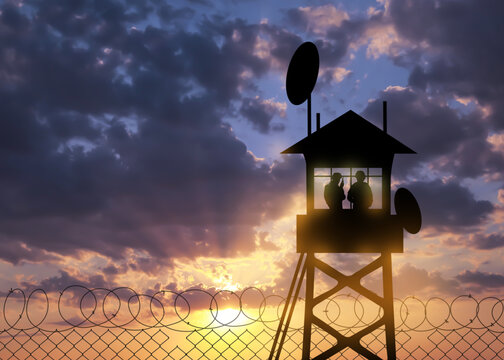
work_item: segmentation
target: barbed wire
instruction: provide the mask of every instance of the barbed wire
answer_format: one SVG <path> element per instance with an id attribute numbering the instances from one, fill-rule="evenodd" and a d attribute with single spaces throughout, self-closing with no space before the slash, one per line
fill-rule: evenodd
<path id="1" fill-rule="evenodd" d="M 64 329 L 100 327 L 104 328 L 139 329 L 166 328 L 177 331 L 188 331 L 221 328 L 245 327 L 256 323 L 261 323 L 271 330 L 275 330 L 285 299 L 278 295 L 265 295 L 261 289 L 254 287 L 247 288 L 238 293 L 227 290 L 212 292 L 198 288 L 189 289 L 179 292 L 171 290 L 161 290 L 151 294 L 139 293 L 129 287 L 107 288 L 89 288 L 82 285 L 70 285 L 59 292 L 56 303 L 58 319 L 51 318 L 50 310 L 50 297 L 44 289 L 38 288 L 30 291 L 28 295 L 21 288 L 11 289 L 3 299 L 2 319 L 5 324 L 4 330 L 21 330 L 42 329 L 46 331 L 53 331 L 59 320 L 59 331 Z M 440 297 L 433 297 L 424 300 L 414 296 L 394 300 L 396 312 L 396 329 L 403 331 L 428 332 L 437 329 L 454 331 L 462 328 L 475 329 L 490 329 L 497 332 L 504 332 L 504 299 L 493 296 L 489 296 L 477 299 L 471 295 L 460 295 L 449 301 Z M 349 330 L 356 330 L 375 322 L 383 315 L 380 307 L 371 310 L 364 297 L 348 294 L 339 294 L 326 301 L 325 308 L 321 311 L 327 323 L 338 328 Z M 353 322 L 346 325 L 343 320 L 341 305 L 343 301 L 352 302 Z M 227 303 L 234 302 L 232 308 L 235 314 L 224 319 L 219 315 Z M 203 310 L 207 312 L 206 316 L 197 313 L 198 319 L 207 318 L 208 322 L 199 324 L 192 321 L 193 313 Z M 208 298 L 206 302 L 197 301 L 199 306 L 191 305 L 196 295 L 202 295 Z M 258 298 L 254 305 L 246 306 L 251 300 L 245 298 L 252 293 Z M 38 312 L 39 320 L 34 320 L 34 312 Z M 66 307 L 70 308 L 71 316 L 66 315 Z M 290 330 L 299 330 L 300 327 L 291 326 Z M 436 307 L 435 315 L 428 309 Z M 468 314 L 468 305 L 474 311 Z M 301 303 L 296 306 L 303 307 Z M 50 324 L 46 324 L 50 318 Z"/>

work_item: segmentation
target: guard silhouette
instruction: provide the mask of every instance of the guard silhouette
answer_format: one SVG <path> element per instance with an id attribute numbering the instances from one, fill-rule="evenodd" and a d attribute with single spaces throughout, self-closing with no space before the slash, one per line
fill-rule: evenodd
<path id="1" fill-rule="evenodd" d="M 348 200 L 352 203 L 354 211 L 359 211 L 368 209 L 372 205 L 373 199 L 372 191 L 368 183 L 364 182 L 365 176 L 364 172 L 359 170 L 355 175 L 357 180 L 350 188 L 348 195 Z"/>
<path id="2" fill-rule="evenodd" d="M 337 172 L 332 175 L 331 182 L 325 186 L 324 191 L 324 197 L 327 204 L 331 210 L 335 210 L 337 211 L 342 210 L 342 203 L 346 197 L 343 190 L 344 182 L 341 173 Z"/>

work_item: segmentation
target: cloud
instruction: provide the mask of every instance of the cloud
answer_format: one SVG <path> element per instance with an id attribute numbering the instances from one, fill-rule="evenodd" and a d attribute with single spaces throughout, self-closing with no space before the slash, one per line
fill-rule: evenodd
<path id="1" fill-rule="evenodd" d="M 285 117 L 285 112 L 287 108 L 287 104 L 284 102 L 278 102 L 273 99 L 261 99 L 257 96 L 253 98 L 245 98 L 242 100 L 242 104 L 240 108 L 240 114 L 246 118 L 252 125 L 254 129 L 256 129 L 261 133 L 265 134 L 272 130 L 283 130 L 284 128 L 283 124 L 270 124 L 274 117 L 274 116 Z"/>
<path id="2" fill-rule="evenodd" d="M 267 251 L 279 251 L 280 249 L 277 245 L 270 241 L 268 232 L 261 232 L 257 234 L 257 235 L 259 242 L 259 249 Z"/>
<path id="3" fill-rule="evenodd" d="M 413 193 L 418 201 L 422 214 L 423 227 L 432 227 L 441 231 L 462 232 L 467 231 L 467 227 L 483 225 L 493 211 L 494 207 L 490 201 L 482 200 L 476 200 L 470 190 L 455 181 L 444 182 L 440 180 L 424 181 L 419 181 L 405 184 L 401 184 Z"/>
<path id="4" fill-rule="evenodd" d="M 129 249 L 147 253 L 167 265 L 173 257 L 229 256 L 252 251 L 255 247 L 255 227 L 265 219 L 273 220 L 290 207 L 292 194 L 302 187 L 302 161 L 294 158 L 272 163 L 257 159 L 221 119 L 235 112 L 233 104 L 250 101 L 242 93 L 243 89 L 255 89 L 255 80 L 266 73 L 275 61 L 284 61 L 291 48 L 281 41 L 289 38 L 292 45 L 299 38 L 267 24 L 251 25 L 242 20 L 228 21 L 221 17 L 207 17 L 189 32 L 175 22 L 166 26 L 138 25 L 153 16 L 161 16 L 165 22 L 174 17 L 191 18 L 192 11 L 140 2 L 127 10 L 121 1 L 104 0 L 99 2 L 84 1 L 74 5 L 45 2 L 30 2 L 30 12 L 3 3 L 0 19 L 0 74 L 10 74 L 0 87 L 0 115 L 4 121 L 0 139 L 1 187 L 0 225 L 2 237 L 13 247 L 36 250 L 19 251 L 19 257 L 4 251 L 0 257 L 15 264 L 22 260 L 41 261 L 46 258 L 30 254 L 34 251 L 76 256 L 80 250 L 93 251 L 115 259 L 123 259 Z M 272 38 L 270 58 L 262 58 L 253 53 L 260 32 L 267 33 Z M 270 100 L 262 100 L 258 102 L 266 114 L 283 115 L 283 104 Z M 240 33 L 239 41 L 232 35 Z"/>
<path id="5" fill-rule="evenodd" d="M 354 49 L 357 45 L 365 32 L 368 25 L 368 20 L 363 18 L 356 17 L 352 18 L 343 10 L 339 9 L 332 5 L 326 5 L 311 7 L 301 7 L 289 9 L 285 11 L 285 23 L 298 31 L 307 33 L 308 38 L 314 38 L 314 42 L 318 48 L 320 63 L 319 77 L 315 91 L 319 91 L 329 85 L 333 85 L 336 82 L 341 82 L 346 76 L 351 75 L 351 70 L 345 68 L 341 64 L 350 49 Z M 295 48 L 289 53 L 292 54 Z"/>
<path id="6" fill-rule="evenodd" d="M 496 133 L 492 134 L 487 137 L 487 141 L 491 144 L 494 150 L 499 152 L 504 153 L 504 132 L 500 133 Z"/>
<path id="7" fill-rule="evenodd" d="M 47 292 L 61 292 L 66 288 L 72 286 L 77 286 L 75 287 L 83 286 L 90 289 L 97 288 L 113 288 L 114 285 L 106 281 L 102 275 L 98 274 L 87 277 L 81 277 L 72 275 L 64 270 L 60 270 L 57 276 L 50 277 L 43 280 L 36 284 L 31 282 L 21 282 L 21 288 L 26 289 L 32 289 L 39 288 L 43 289 Z"/>
<path id="8" fill-rule="evenodd" d="M 377 59 L 384 54 L 390 56 L 397 56 L 403 47 L 412 45 L 408 43 L 405 43 L 397 33 L 396 29 L 391 25 L 386 23 L 373 21 L 369 23 L 364 34 L 362 39 L 358 42 L 365 42 L 366 50 L 366 55 L 368 58 Z"/>
<path id="9" fill-rule="evenodd" d="M 455 94 L 458 98 L 475 97 L 482 106 L 487 106 L 491 108 L 490 122 L 494 129 L 502 129 L 504 125 L 500 115 L 503 109 L 502 100 L 504 93 L 501 85 L 504 77 L 500 59 L 504 53 L 504 44 L 494 35 L 504 31 L 500 15 L 504 9 L 504 3 L 488 0 L 481 1 L 473 0 L 440 2 L 432 0 L 408 2 L 393 0 L 389 2 L 389 17 L 400 36 L 414 43 L 425 45 L 422 51 L 406 49 L 395 57 L 398 63 L 410 64 L 412 70 L 409 81 L 411 85 L 436 93 Z"/>
<path id="10" fill-rule="evenodd" d="M 504 189 L 499 189 L 498 192 L 498 201 L 502 204 L 504 204 Z"/>
<path id="11" fill-rule="evenodd" d="M 13 264 L 18 264 L 25 261 L 32 262 L 49 262 L 53 261 L 55 262 L 59 260 L 59 258 L 53 254 L 49 253 L 42 248 L 34 247 L 29 247 L 26 243 L 14 240 L 4 236 L 0 236 L 0 250 L 2 253 L 2 259 L 9 262 Z"/>
<path id="12" fill-rule="evenodd" d="M 483 250 L 490 250 L 502 247 L 504 246 L 504 235 L 497 233 L 493 233 L 489 234 L 471 234 L 467 245 L 473 248 Z"/>
<path id="13" fill-rule="evenodd" d="M 427 270 L 418 268 L 408 263 L 400 267 L 397 274 L 393 277 L 394 285 L 394 296 L 401 298 L 404 297 L 413 295 L 417 296 L 422 295 L 426 295 L 429 297 L 439 294 L 450 295 L 459 295 L 460 293 L 458 281 L 453 279 L 444 279 L 440 273 L 435 271 L 429 273 Z"/>
<path id="14" fill-rule="evenodd" d="M 372 11 L 368 18 L 360 27 L 359 37 L 353 40 L 351 49 L 366 45 L 368 56 L 375 58 L 386 54 L 397 66 L 407 68 L 410 72 L 407 90 L 397 91 L 390 88 L 381 93 L 377 102 L 369 104 L 364 112 L 377 120 L 382 100 L 389 100 L 389 125 L 392 134 L 400 134 L 400 138 L 420 154 L 413 159 L 396 161 L 397 176 L 415 175 L 413 168 L 421 169 L 423 163 L 431 170 L 459 177 L 477 178 L 482 176 L 489 181 L 502 180 L 501 170 L 504 166 L 504 158 L 499 148 L 499 132 L 504 124 L 501 120 L 503 90 L 501 85 L 504 75 L 499 64 L 500 54 L 504 54 L 504 45 L 495 39 L 495 34 L 502 25 L 498 14 L 502 13 L 502 4 L 490 1 L 481 2 L 472 0 L 439 3 L 434 0 L 408 2 L 392 0 L 387 3 L 384 11 Z M 453 100 L 465 105 L 465 109 L 452 105 Z"/>
<path id="15" fill-rule="evenodd" d="M 288 20 L 291 24 L 301 28 L 308 32 L 321 36 L 327 35 L 328 31 L 334 28 L 340 27 L 345 20 L 350 20 L 347 12 L 329 4 L 324 5 L 311 7 L 312 6 L 301 7 L 287 10 L 286 15 Z"/>
<path id="16" fill-rule="evenodd" d="M 462 273 L 456 276 L 456 279 L 460 281 L 461 283 L 470 285 L 477 289 L 481 290 L 487 288 L 500 288 L 504 286 L 504 276 L 497 274 L 485 272 L 467 270 Z"/>
<path id="17" fill-rule="evenodd" d="M 328 84 L 332 82 L 333 83 L 339 83 L 343 81 L 344 79 L 352 74 L 352 71 L 348 70 L 343 67 L 329 67 L 322 69 L 319 71 L 319 75 L 318 79 L 323 83 Z"/>
<path id="18" fill-rule="evenodd" d="M 394 176 L 398 178 L 409 176 L 420 176 L 424 171 L 421 165 L 427 165 L 431 171 L 441 174 L 451 174 L 458 177 L 465 177 L 476 178 L 482 176 L 496 176 L 504 166 L 504 156 L 488 140 L 489 133 L 484 124 L 482 112 L 478 111 L 462 114 L 447 105 L 443 97 L 433 97 L 415 88 L 407 87 L 390 86 L 379 94 L 379 98 L 370 102 L 363 112 L 363 116 L 373 122 L 378 126 L 382 127 L 382 101 L 388 101 L 388 133 L 417 152 L 418 155 L 398 156 L 394 163 Z"/>
<path id="19" fill-rule="evenodd" d="M 192 18 L 196 12 L 194 10 L 187 7 L 181 8 L 175 8 L 168 4 L 161 4 L 156 11 L 156 13 L 161 20 L 162 20 L 164 24 L 169 24 L 181 19 L 184 20 Z M 201 1 L 200 4 L 205 5 L 205 1 Z"/>

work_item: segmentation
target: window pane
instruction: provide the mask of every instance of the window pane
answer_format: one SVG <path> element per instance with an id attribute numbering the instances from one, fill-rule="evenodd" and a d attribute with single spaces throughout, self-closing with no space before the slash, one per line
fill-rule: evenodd
<path id="1" fill-rule="evenodd" d="M 338 172 L 343 176 L 349 176 L 350 174 L 350 168 L 333 168 L 332 171 L 333 174 Z"/>
<path id="2" fill-rule="evenodd" d="M 369 185 L 370 185 L 373 196 L 373 202 L 370 208 L 375 209 L 381 209 L 382 207 L 382 178 L 380 177 L 370 177 L 369 180 Z"/>
<path id="3" fill-rule="evenodd" d="M 345 177 L 344 179 L 343 177 L 344 183 L 344 188 L 343 186 L 345 197 L 345 199 L 342 204 L 343 209 L 349 209 L 351 208 L 351 204 L 348 200 L 347 198 L 349 189 L 350 189 L 350 179 L 349 177 Z"/>
<path id="4" fill-rule="evenodd" d="M 330 178 L 329 176 L 327 177 L 316 177 L 314 180 L 314 207 L 318 209 L 328 209 L 328 206 L 324 198 L 324 191 L 325 185 L 329 183 L 330 182 Z"/>
<path id="5" fill-rule="evenodd" d="M 369 175 L 381 176 L 382 174 L 382 169 L 380 168 L 369 168 Z"/>
<path id="6" fill-rule="evenodd" d="M 331 169 L 329 168 L 315 168 L 314 171 L 315 176 L 329 176 L 331 175 L 330 172 Z"/>
<path id="7" fill-rule="evenodd" d="M 370 208 L 377 209 L 382 209 L 382 168 L 315 168 L 314 189 L 314 206 L 318 209 L 327 209 L 328 206 L 324 198 L 324 191 L 325 187 L 331 180 L 331 174 L 338 172 L 342 175 L 344 183 L 344 191 L 345 195 L 347 197 L 350 186 L 356 182 L 355 174 L 359 171 L 363 171 L 366 177 L 364 181 L 370 185 L 373 196 L 373 202 Z M 352 204 L 346 199 L 342 203 L 344 209 L 350 209 Z"/>

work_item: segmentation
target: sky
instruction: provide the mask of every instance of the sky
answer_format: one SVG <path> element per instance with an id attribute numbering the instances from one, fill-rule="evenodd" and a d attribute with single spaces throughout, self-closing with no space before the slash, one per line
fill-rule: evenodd
<path id="1" fill-rule="evenodd" d="M 304 160 L 298 155 L 280 155 L 281 151 L 306 136 L 306 105 L 290 105 L 285 92 L 285 77 L 290 57 L 304 40 L 316 43 L 320 56 L 320 72 L 313 94 L 313 112 L 320 112 L 322 126 L 351 109 L 381 128 L 381 101 L 388 101 L 388 133 L 416 151 L 417 155 L 396 155 L 393 170 L 393 189 L 406 186 L 416 197 L 424 214 L 421 233 L 405 236 L 405 253 L 393 255 L 395 296 L 415 295 L 452 297 L 469 293 L 481 296 L 501 294 L 504 286 L 504 119 L 504 70 L 500 56 L 504 54 L 502 11 L 504 3 L 493 0 L 411 0 L 278 2 L 255 0 L 235 1 L 91 0 L 4 0 L 0 7 L 0 289 L 41 287 L 54 292 L 72 284 L 100 287 L 130 286 L 144 293 L 165 289 L 181 291 L 187 288 L 241 290 L 253 285 L 268 293 L 285 294 L 295 266 L 295 215 L 306 213 Z M 370 261 L 371 255 L 326 256 L 336 267 L 349 270 Z"/>

